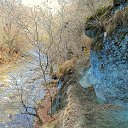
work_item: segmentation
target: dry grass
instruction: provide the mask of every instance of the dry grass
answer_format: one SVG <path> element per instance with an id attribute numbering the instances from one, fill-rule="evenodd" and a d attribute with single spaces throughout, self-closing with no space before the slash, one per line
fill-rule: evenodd
<path id="1" fill-rule="evenodd" d="M 58 69 L 54 74 L 54 77 L 55 75 L 58 79 L 64 77 L 66 75 L 74 72 L 76 63 L 77 62 L 77 58 L 73 58 L 75 59 L 68 60 L 59 66 Z"/>

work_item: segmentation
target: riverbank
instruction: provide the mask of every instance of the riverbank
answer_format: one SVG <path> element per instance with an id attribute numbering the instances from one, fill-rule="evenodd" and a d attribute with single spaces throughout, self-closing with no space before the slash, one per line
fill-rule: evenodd
<path id="1" fill-rule="evenodd" d="M 27 53 L 27 54 L 23 56 L 25 57 L 19 56 L 16 61 L 12 61 L 9 63 L 5 63 L 1 65 L 0 70 L 0 85 L 1 83 L 3 87 L 1 87 L 0 92 L 0 101 L 1 105 L 0 110 L 0 127 L 2 128 L 9 127 L 18 128 L 16 127 L 22 128 L 26 128 L 33 127 L 33 122 L 34 118 L 33 116 L 28 114 L 29 115 L 22 114 L 24 111 L 24 107 L 22 103 L 21 102 L 21 92 L 20 90 L 24 88 L 24 96 L 26 102 L 29 102 L 30 107 L 36 106 L 34 102 L 33 104 L 33 100 L 38 100 L 44 97 L 45 93 L 42 86 L 41 85 L 43 80 L 38 79 L 33 82 L 31 82 L 32 79 L 36 79 L 35 78 L 37 75 L 34 71 L 35 68 L 37 68 L 37 65 L 35 65 L 39 63 L 32 58 L 32 54 Z M 29 69 L 32 68 L 33 70 Z M 32 75 L 33 73 L 33 77 Z"/>
<path id="2" fill-rule="evenodd" d="M 62 112 L 65 107 L 66 104 L 68 104 L 64 101 L 67 101 L 67 90 L 70 82 L 71 83 L 78 83 L 82 71 L 85 66 L 88 67 L 89 67 L 89 50 L 84 59 L 80 58 L 72 58 L 72 59 L 65 62 L 61 65 L 60 65 L 58 69 L 53 75 L 53 79 L 57 79 L 52 82 L 50 82 L 48 86 L 49 86 L 53 87 L 51 89 L 53 95 L 52 108 L 52 115 L 53 115 L 52 119 L 48 113 L 51 107 L 50 104 L 50 98 L 47 92 L 45 96 L 41 101 L 41 105 L 40 103 L 38 110 L 39 114 L 42 119 L 43 123 L 44 123 L 43 126 L 39 126 L 37 125 L 34 127 L 39 128 L 50 127 L 51 125 L 56 124 L 57 121 L 58 123 L 58 119 L 61 119 L 60 115 L 62 115 Z"/>

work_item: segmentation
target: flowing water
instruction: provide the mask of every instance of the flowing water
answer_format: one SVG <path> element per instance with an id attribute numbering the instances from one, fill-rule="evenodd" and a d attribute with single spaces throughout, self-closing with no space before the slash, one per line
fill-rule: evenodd
<path id="1" fill-rule="evenodd" d="M 34 118 L 33 116 L 21 114 L 22 113 L 24 112 L 24 108 L 22 103 L 21 105 L 21 100 L 20 98 L 22 93 L 25 102 L 27 105 L 32 107 L 35 106 L 35 101 L 39 100 L 43 98 L 45 94 L 42 84 L 44 81 L 42 77 L 41 72 L 39 65 L 38 55 L 36 52 L 32 51 L 28 54 L 30 54 L 34 57 L 33 58 L 30 62 L 28 58 L 28 60 L 20 61 L 17 65 L 10 69 L 11 68 L 6 69 L 6 73 L 4 70 L 3 74 L 1 71 L 0 86 L 0 105 L 1 103 L 0 111 L 0 128 L 33 128 L 33 124 Z M 46 57 L 43 55 L 41 57 L 44 62 L 45 62 Z M 50 78 L 47 74 L 45 79 L 50 80 Z M 31 109 L 29 111 L 31 112 L 35 112 Z M 25 90 L 26 91 L 21 91 L 21 90 Z"/>

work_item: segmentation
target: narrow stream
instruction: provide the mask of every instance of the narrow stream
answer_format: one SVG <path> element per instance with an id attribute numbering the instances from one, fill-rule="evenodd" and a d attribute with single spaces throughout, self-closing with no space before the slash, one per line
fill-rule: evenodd
<path id="1" fill-rule="evenodd" d="M 33 122 L 34 118 L 33 116 L 21 114 L 22 112 L 23 114 L 24 110 L 23 105 L 19 102 L 21 102 L 19 96 L 21 92 L 21 89 L 26 91 L 22 94 L 25 98 L 25 102 L 27 105 L 32 107 L 35 106 L 35 101 L 39 100 L 43 98 L 45 94 L 45 92 L 43 89 L 42 83 L 44 82 L 43 77 L 42 79 L 41 72 L 39 66 L 38 55 L 36 52 L 32 51 L 30 53 L 33 57 L 32 61 L 25 62 L 24 64 L 17 65 L 19 66 L 15 69 L 11 71 L 7 72 L 6 76 L 7 75 L 8 76 L 6 80 L 9 86 L 0 91 L 0 105 L 1 103 L 0 112 L 0 128 L 33 128 Z M 45 79 L 50 80 L 50 78 L 47 74 Z M 45 56 L 41 56 L 44 61 L 46 60 Z M 5 84 L 1 82 L 0 85 L 4 85 Z M 31 109 L 28 111 L 33 112 Z M 16 93 L 19 91 L 19 94 Z"/>

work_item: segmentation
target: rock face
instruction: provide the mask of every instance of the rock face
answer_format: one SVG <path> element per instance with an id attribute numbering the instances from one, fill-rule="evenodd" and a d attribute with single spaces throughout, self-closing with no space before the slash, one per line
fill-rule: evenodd
<path id="1" fill-rule="evenodd" d="M 103 100 L 104 100 L 110 103 L 123 106 L 127 106 L 128 108 L 128 10 L 127 1 L 123 0 L 123 3 L 119 0 L 114 0 L 114 6 L 117 2 L 119 7 L 123 4 L 123 8 L 116 8 L 115 10 L 115 6 L 112 7 L 103 8 L 97 11 L 92 17 L 88 18 L 85 27 L 85 32 L 90 38 L 94 38 L 91 47 L 91 56 L 90 54 L 91 67 L 89 73 L 91 77 L 90 78 L 90 82 L 93 83 L 96 93 L 97 96 Z"/>

